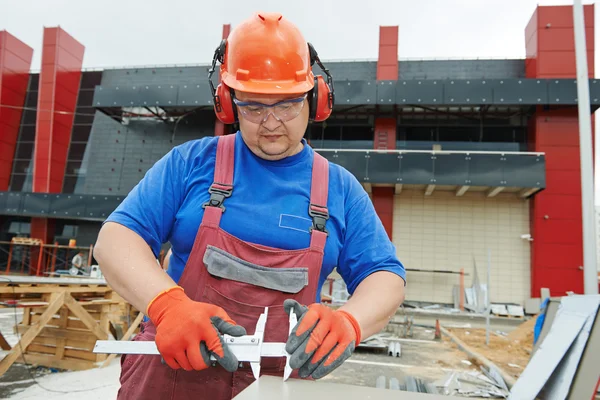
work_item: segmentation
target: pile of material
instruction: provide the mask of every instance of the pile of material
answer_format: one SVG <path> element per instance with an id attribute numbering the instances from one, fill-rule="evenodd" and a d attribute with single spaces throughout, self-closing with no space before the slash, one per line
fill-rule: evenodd
<path id="1" fill-rule="evenodd" d="M 425 393 L 434 394 L 438 394 L 435 384 L 426 381 L 422 379 L 410 376 L 405 376 L 401 381 L 394 377 L 389 377 L 389 385 L 388 382 L 387 377 L 382 375 L 377 378 L 376 385 L 377 388 L 403 391 Z"/>
<path id="2" fill-rule="evenodd" d="M 443 379 L 434 383 L 440 392 L 440 393 L 451 396 L 494 398 L 507 398 L 509 394 L 508 389 L 503 379 L 493 370 L 489 371 L 482 367 L 481 370 L 485 373 L 480 373 L 476 371 L 466 372 L 451 372 Z"/>

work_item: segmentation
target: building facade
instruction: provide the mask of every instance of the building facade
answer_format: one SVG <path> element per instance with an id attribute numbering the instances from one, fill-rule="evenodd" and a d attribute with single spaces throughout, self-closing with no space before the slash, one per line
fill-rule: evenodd
<path id="1" fill-rule="evenodd" d="M 576 77 L 571 7 L 538 7 L 524 30 L 526 59 L 398 61 L 399 27 L 380 27 L 379 59 L 372 62 L 323 62 L 333 75 L 336 103 L 331 117 L 326 122 L 310 124 L 305 137 L 316 151 L 353 173 L 368 193 L 408 272 L 408 300 L 453 303 L 453 288 L 459 283 L 461 269 L 467 273 L 465 285 L 470 286 L 475 266 L 480 280 L 485 280 L 488 261 L 491 265 L 491 301 L 521 304 L 529 297 L 539 297 L 540 288 L 550 288 L 552 295 L 583 292 L 583 262 Z M 215 119 L 207 77 L 209 65 L 178 67 L 124 68 L 82 72 L 83 46 L 60 28 L 45 28 L 41 72 L 30 73 L 32 50 L 7 32 L 0 32 L 0 238 L 4 244 L 17 236 L 41 239 L 45 243 L 65 244 L 73 238 L 83 247 L 94 243 L 102 222 L 161 156 L 177 145 L 200 137 L 232 133 L 236 126 L 224 126 Z M 594 8 L 586 5 L 585 14 L 592 113 L 600 103 L 600 84 L 594 80 Z M 0 253 L 0 265 L 6 266 L 6 257 Z"/>

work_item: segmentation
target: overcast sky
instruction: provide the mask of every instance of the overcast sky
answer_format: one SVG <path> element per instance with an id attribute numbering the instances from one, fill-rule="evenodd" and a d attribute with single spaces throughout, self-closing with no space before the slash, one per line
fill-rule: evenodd
<path id="1" fill-rule="evenodd" d="M 394 0 L 319 0 L 285 1 L 277 0 L 228 0 L 222 1 L 180 0 L 1 0 L 0 29 L 5 29 L 35 49 L 32 69 L 40 69 L 41 49 L 43 27 L 61 26 L 85 46 L 84 67 L 179 64 L 204 64 L 210 62 L 214 49 L 221 39 L 222 25 L 229 23 L 232 27 L 259 10 L 280 12 L 299 26 L 308 41 L 314 44 L 323 60 L 360 59 L 376 59 L 378 55 L 378 34 L 380 25 L 399 25 L 399 59 L 437 58 L 523 58 L 525 54 L 524 30 L 538 3 L 542 5 L 556 4 L 571 5 L 571 0 Z"/>

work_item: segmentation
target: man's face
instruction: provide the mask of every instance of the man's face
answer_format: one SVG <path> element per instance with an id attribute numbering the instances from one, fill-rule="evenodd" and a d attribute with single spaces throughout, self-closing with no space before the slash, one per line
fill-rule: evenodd
<path id="1" fill-rule="evenodd" d="M 264 159 L 271 160 L 279 160 L 297 153 L 301 151 L 303 146 L 301 142 L 308 124 L 309 112 L 309 106 L 305 97 L 303 100 L 280 107 L 278 112 L 286 108 L 300 110 L 296 117 L 286 121 L 284 117 L 279 120 L 274 116 L 278 114 L 274 108 L 264 108 L 265 118 L 252 121 L 238 108 L 238 117 L 242 136 L 246 144 L 254 154 Z M 261 94 L 235 91 L 236 101 L 246 103 L 250 102 L 271 105 L 286 100 L 297 99 L 305 95 L 301 94 L 281 95 Z M 250 107 L 246 110 L 256 110 L 258 107 Z"/>

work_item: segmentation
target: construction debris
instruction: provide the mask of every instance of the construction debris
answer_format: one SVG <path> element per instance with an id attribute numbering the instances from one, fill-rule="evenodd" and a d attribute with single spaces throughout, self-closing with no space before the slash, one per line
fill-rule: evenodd
<path id="1" fill-rule="evenodd" d="M 388 378 L 383 375 L 377 376 L 376 387 L 383 389 L 387 388 L 391 390 L 398 390 L 402 391 L 424 393 L 435 394 L 439 394 L 435 384 L 422 379 L 407 375 L 401 380 L 394 377 L 389 377 L 389 385 L 387 384 Z"/>
<path id="2" fill-rule="evenodd" d="M 502 379 L 500 378 L 501 383 L 489 377 L 489 371 L 486 375 L 476 371 L 468 372 L 461 372 L 453 371 L 444 378 L 434 383 L 439 393 L 451 396 L 489 398 L 507 398 L 509 393 Z"/>

